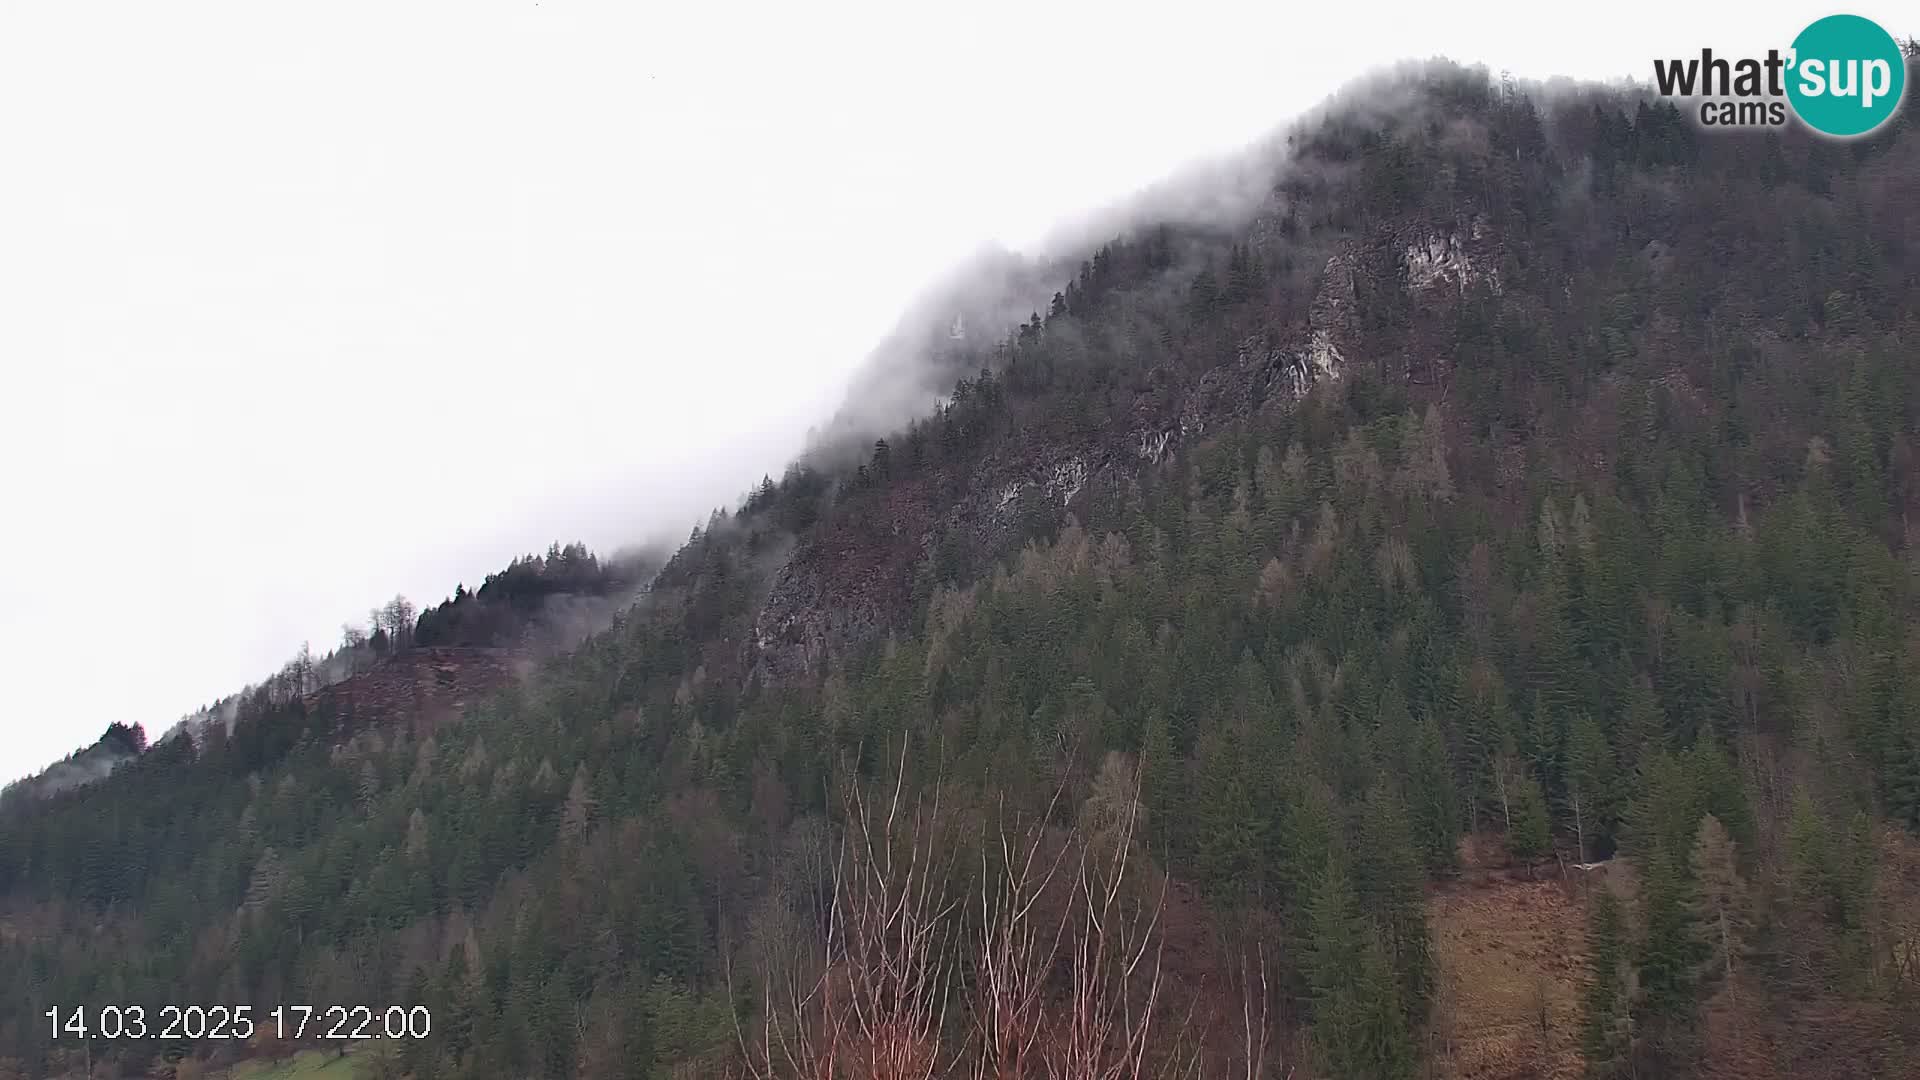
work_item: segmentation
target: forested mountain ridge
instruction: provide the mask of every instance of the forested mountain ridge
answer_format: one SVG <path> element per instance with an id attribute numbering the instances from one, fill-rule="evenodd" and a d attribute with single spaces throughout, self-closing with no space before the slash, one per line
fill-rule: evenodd
<path id="1" fill-rule="evenodd" d="M 880 1026 L 993 1075 L 1092 1075 L 995 1042 L 996 891 L 1021 877 L 995 840 L 996 821 L 1145 904 L 1154 983 L 1101 982 L 1082 942 L 1118 947 L 1064 915 L 1068 945 L 1041 955 L 1020 1022 L 1082 1058 L 1237 1075 L 1384 1077 L 1471 1072 L 1446 934 L 1426 894 L 1471 884 L 1493 846 L 1516 868 L 1617 859 L 1571 899 L 1581 987 L 1575 1014 L 1543 1017 L 1593 1075 L 1906 1075 L 1920 1063 L 1914 828 L 1920 825 L 1920 707 L 1913 515 L 1920 506 L 1920 149 L 1908 113 L 1852 144 L 1781 132 L 1703 135 L 1667 105 L 1599 89 L 1546 97 L 1444 65 L 1406 72 L 1300 128 L 1265 203 L 1237 227 L 1143 223 L 1100 248 L 1011 334 L 949 336 L 942 362 L 963 373 L 946 402 L 847 465 L 803 461 L 700 529 L 610 628 L 429 733 L 387 724 L 342 731 L 295 695 L 192 743 L 167 739 L 99 782 L 0 815 L 0 1051 L 23 1076 L 78 1070 L 83 1051 L 45 1028 L 45 1009 L 124 1002 L 427 1004 L 435 1037 L 363 1055 L 370 1070 L 418 1076 L 898 1075 L 875 1067 L 793 1070 L 766 1047 L 785 1012 L 777 981 L 827 938 L 825 994 L 800 1008 L 800 1032 L 828 1029 L 818 1003 L 858 998 L 863 960 L 904 945 L 846 919 L 875 865 L 859 856 L 863 797 L 902 785 L 914 828 L 883 839 L 952 856 L 909 897 L 949 914 L 927 967 L 939 1001 L 899 994 Z M 243 1050 L 209 1041 L 94 1046 L 95 1068 L 193 1070 Z M 1076 1026 L 1055 1004 L 1095 999 L 1158 1011 L 1154 1038 Z M 1522 1055 L 1507 1075 L 1550 1071 Z"/>
<path id="2" fill-rule="evenodd" d="M 146 749 L 147 742 L 144 727 L 114 722 L 93 745 L 82 748 L 18 785 L 7 785 L 4 797 L 41 797 L 96 781 L 108 775 L 118 766 L 134 759 Z"/>
<path id="3" fill-rule="evenodd" d="M 636 601 L 661 558 L 642 548 L 603 561 L 581 544 L 555 545 L 547 553 L 519 556 L 470 592 L 462 583 L 444 602 L 419 611 L 402 595 L 371 611 L 365 627 L 343 624 L 341 644 L 320 657 L 304 646 L 272 676 L 183 716 L 153 741 L 163 743 L 184 735 L 201 745 L 211 736 L 226 739 L 243 723 L 298 702 L 305 713 L 325 712 L 342 732 L 362 723 L 413 722 L 459 708 L 467 696 L 494 688 L 527 665 L 569 650 Z M 98 780 L 148 748 L 144 724 L 113 722 L 99 740 L 40 773 L 0 789 L 0 808 L 9 800 L 46 795 Z"/>

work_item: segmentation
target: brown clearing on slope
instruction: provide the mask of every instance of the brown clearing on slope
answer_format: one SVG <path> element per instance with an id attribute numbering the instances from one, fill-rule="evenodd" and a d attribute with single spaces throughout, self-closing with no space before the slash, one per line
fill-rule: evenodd
<path id="1" fill-rule="evenodd" d="M 1427 1052 L 1437 1077 L 1481 1080 L 1580 1077 L 1585 1069 L 1579 1046 L 1581 1015 L 1580 989 L 1586 973 L 1586 905 L 1577 881 L 1563 884 L 1556 865 L 1538 867 L 1533 881 L 1522 872 L 1467 872 L 1464 881 L 1439 887 L 1427 899 L 1438 983 Z M 1600 887 L 1602 874 L 1596 872 L 1591 887 Z"/>

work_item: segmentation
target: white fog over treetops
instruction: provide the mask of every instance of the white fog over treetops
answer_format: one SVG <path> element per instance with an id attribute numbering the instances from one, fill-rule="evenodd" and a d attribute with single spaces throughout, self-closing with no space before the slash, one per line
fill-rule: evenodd
<path id="1" fill-rule="evenodd" d="M 7 391 L 0 395 L 0 652 L 10 678 L 0 780 L 22 775 L 93 739 L 110 720 L 151 729 L 273 670 L 305 640 L 321 650 L 396 590 L 427 604 L 550 541 L 579 539 L 598 549 L 678 534 L 787 460 L 846 394 L 848 379 L 925 284 L 986 245 L 1033 251 L 1052 230 L 1199 160 L 1244 147 L 1356 77 L 1397 59 L 1444 55 L 1530 78 L 1647 79 L 1654 55 L 1781 46 L 1818 11 L 1791 4 L 1668 5 L 1634 0 L 1577 22 L 1532 4 L 1181 5 L 1168 11 L 1103 3 L 916 5 L 333 4 L 305 11 L 240 3 L 7 5 L 0 20 L 0 357 Z"/>

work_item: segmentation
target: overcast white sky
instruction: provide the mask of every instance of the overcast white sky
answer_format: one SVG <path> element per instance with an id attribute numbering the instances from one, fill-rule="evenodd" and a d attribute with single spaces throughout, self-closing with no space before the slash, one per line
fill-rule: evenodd
<path id="1" fill-rule="evenodd" d="M 908 299 L 942 269 L 987 241 L 1027 245 L 1060 218 L 1120 198 L 1188 161 L 1247 143 L 1371 67 L 1440 53 L 1532 76 L 1647 77 L 1654 54 L 1781 47 L 1825 5 L 1609 2 L 1557 23 L 1551 4 L 1021 3 L 863 3 L 109 3 L 0 1 L 0 780 L 26 773 L 94 738 L 110 720 L 143 721 L 155 735 L 185 711 L 271 672 L 306 639 L 320 650 L 396 590 L 425 604 L 556 538 L 607 549 L 663 529 L 676 533 L 784 462 Z"/>

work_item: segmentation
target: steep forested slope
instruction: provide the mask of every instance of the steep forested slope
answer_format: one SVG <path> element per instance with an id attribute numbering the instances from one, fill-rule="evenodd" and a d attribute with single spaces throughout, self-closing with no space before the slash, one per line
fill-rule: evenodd
<path id="1" fill-rule="evenodd" d="M 1041 849 L 1122 851 L 1128 889 L 1151 901 L 1160 1027 L 1143 1054 L 1245 1076 L 1246 1026 L 1264 1027 L 1296 1076 L 1400 1077 L 1450 1060 L 1422 890 L 1457 873 L 1469 835 L 1554 878 L 1611 856 L 1626 869 L 1581 895 L 1593 919 L 1579 1045 L 1595 1074 L 1902 1075 L 1920 1067 L 1920 941 L 1905 857 L 1920 819 L 1920 652 L 1912 514 L 1920 505 L 1920 144 L 1908 116 L 1851 145 L 1786 133 L 1702 135 L 1669 107 L 1600 91 L 1543 100 L 1470 71 L 1438 67 L 1387 79 L 1299 130 L 1265 204 L 1236 228 L 1144 223 L 1091 254 L 1049 306 L 1003 336 L 949 338 L 940 362 L 963 373 L 947 402 L 844 467 L 802 462 L 696 533 L 610 629 L 432 732 L 380 724 L 344 729 L 296 700 L 253 712 L 228 736 L 163 742 L 97 785 L 8 808 L 0 825 L 0 1055 L 36 1077 L 82 1060 L 41 1018 L 54 1004 L 351 1002 L 429 1005 L 435 1036 L 368 1059 L 417 1076 L 722 1074 L 759 1048 L 771 994 L 757 978 L 841 925 L 865 793 L 903 781 L 931 824 L 898 840 L 951 854 L 945 1003 L 924 1034 L 971 1065 L 994 1055 L 966 1004 L 996 969 L 961 942 L 992 939 L 992 895 L 1019 860 L 997 855 L 994 821 L 1043 822 Z M 127 1067 L 237 1053 L 232 1045 L 145 1042 L 93 1048 Z M 1036 1001 L 1072 998 L 1081 969 L 1067 948 L 1043 966 Z M 422 635 L 466 633 L 444 614 L 419 624 Z"/>

